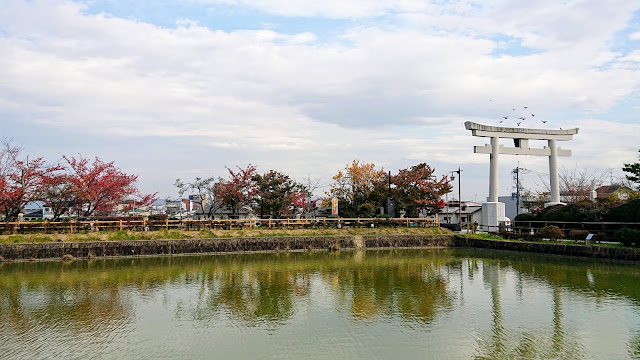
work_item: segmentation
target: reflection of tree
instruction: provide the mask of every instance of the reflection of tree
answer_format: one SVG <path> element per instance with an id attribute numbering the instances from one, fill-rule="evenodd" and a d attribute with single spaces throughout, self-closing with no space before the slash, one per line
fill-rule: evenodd
<path id="1" fill-rule="evenodd" d="M 98 331 L 102 325 L 121 323 L 130 317 L 133 309 L 131 304 L 122 294 L 121 288 L 98 282 L 90 281 L 77 282 L 68 280 L 62 275 L 55 281 L 47 283 L 23 281 L 3 277 L 4 281 L 0 282 L 0 323 L 19 332 L 28 330 L 35 326 L 64 327 L 75 332 Z"/>
<path id="2" fill-rule="evenodd" d="M 293 297 L 295 292 L 307 296 L 304 283 L 308 283 L 308 278 L 299 277 L 291 272 L 266 270 L 258 272 L 224 272 L 215 280 L 216 286 L 208 302 L 212 309 L 227 309 L 233 316 L 251 323 L 258 321 L 279 322 L 287 319 L 294 313 Z"/>
<path id="3" fill-rule="evenodd" d="M 452 297 L 447 291 L 447 282 L 441 271 L 444 264 L 440 262 L 438 257 L 430 258 L 426 257 L 414 262 L 397 263 L 393 265 L 379 266 L 372 266 L 370 262 L 364 261 L 370 265 L 340 269 L 325 274 L 325 278 L 331 283 L 337 283 L 338 298 L 343 304 L 348 306 L 353 317 L 358 320 L 372 319 L 378 316 L 384 316 L 396 314 L 407 320 L 416 321 L 427 323 L 432 321 L 440 311 L 452 308 Z M 388 251 L 388 254 L 373 253 L 377 261 L 384 261 L 384 255 L 398 256 Z"/>
<path id="4" fill-rule="evenodd" d="M 637 332 L 631 339 L 628 345 L 628 353 L 631 358 L 636 359 L 640 359 L 640 332 Z"/>

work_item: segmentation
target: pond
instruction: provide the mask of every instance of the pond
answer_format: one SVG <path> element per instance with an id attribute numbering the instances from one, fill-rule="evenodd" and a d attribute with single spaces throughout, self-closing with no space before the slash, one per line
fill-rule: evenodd
<path id="1" fill-rule="evenodd" d="M 462 249 L 408 249 L 328 252 L 303 252 L 109 259 L 65 262 L 0 263 L 0 358 L 106 358 L 156 359 L 160 358 L 279 359 L 447 359 L 557 358 L 562 359 L 640 359 L 640 269 L 638 265 L 523 253 Z"/>

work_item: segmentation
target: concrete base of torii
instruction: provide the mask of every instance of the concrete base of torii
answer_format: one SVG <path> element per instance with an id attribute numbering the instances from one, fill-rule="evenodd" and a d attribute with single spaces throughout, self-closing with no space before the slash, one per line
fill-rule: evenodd
<path id="1" fill-rule="evenodd" d="M 499 228 L 500 223 L 504 222 L 506 218 L 505 213 L 505 204 L 500 202 L 487 202 L 482 204 L 482 223 L 481 230 L 486 231 L 497 232 Z"/>
<path id="2" fill-rule="evenodd" d="M 566 205 L 566 203 L 560 202 L 548 202 L 550 203 L 545 203 L 544 206 L 546 208 L 551 206 L 560 205 Z"/>

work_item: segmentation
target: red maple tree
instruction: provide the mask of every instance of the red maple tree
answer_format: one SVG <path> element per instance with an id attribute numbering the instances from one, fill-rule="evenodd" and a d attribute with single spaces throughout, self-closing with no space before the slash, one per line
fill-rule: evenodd
<path id="1" fill-rule="evenodd" d="M 410 217 L 417 217 L 421 211 L 425 211 L 429 213 L 436 213 L 442 205 L 441 196 L 450 191 L 451 187 L 449 178 L 444 174 L 439 180 L 434 174 L 434 170 L 424 162 L 406 169 L 401 169 L 397 175 L 392 177 L 392 182 L 395 186 L 392 191 L 394 198 L 400 207 L 405 209 Z"/>
<path id="2" fill-rule="evenodd" d="M 105 162 L 97 157 L 92 161 L 79 155 L 78 158 L 62 156 L 67 163 L 71 172 L 70 177 L 70 182 L 74 186 L 77 198 L 73 210 L 80 216 L 85 217 L 89 217 L 93 215 L 97 212 L 108 212 L 113 210 L 119 201 L 121 201 L 128 197 L 137 195 L 138 191 L 134 184 L 137 180 L 137 175 L 130 175 L 125 173 L 115 166 L 113 162 Z"/>
<path id="3" fill-rule="evenodd" d="M 68 213 L 77 203 L 78 196 L 76 188 L 71 181 L 71 176 L 65 172 L 53 172 L 42 177 L 42 187 L 38 194 L 37 198 L 43 201 L 44 205 L 50 207 L 54 221 L 59 220 L 63 215 Z"/>
<path id="4" fill-rule="evenodd" d="M 239 211 L 245 206 L 250 206 L 254 204 L 256 195 L 259 191 L 254 177 L 256 176 L 256 167 L 250 164 L 244 169 L 238 167 L 237 173 L 227 167 L 229 174 L 229 180 L 220 180 L 216 191 L 216 195 L 223 205 L 229 207 L 231 211 L 231 217 L 236 218 Z"/>
<path id="5" fill-rule="evenodd" d="M 56 165 L 49 165 L 40 157 L 31 159 L 27 156 L 22 158 L 22 147 L 13 145 L 11 140 L 4 138 L 1 141 L 2 148 L 0 150 L 0 210 L 4 216 L 5 221 L 16 221 L 23 207 L 33 200 L 42 188 L 43 182 L 43 177 L 53 173 L 61 169 L 61 167 Z"/>

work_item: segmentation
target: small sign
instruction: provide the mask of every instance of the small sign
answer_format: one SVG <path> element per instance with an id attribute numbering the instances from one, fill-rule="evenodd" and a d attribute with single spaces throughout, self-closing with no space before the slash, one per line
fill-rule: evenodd
<path id="1" fill-rule="evenodd" d="M 336 198 L 332 198 L 331 203 L 331 214 L 334 215 L 338 215 L 338 199 Z"/>
<path id="2" fill-rule="evenodd" d="M 586 238 L 585 242 L 587 246 L 590 246 L 591 245 L 591 241 L 595 236 L 595 235 L 590 233 Z"/>

